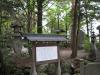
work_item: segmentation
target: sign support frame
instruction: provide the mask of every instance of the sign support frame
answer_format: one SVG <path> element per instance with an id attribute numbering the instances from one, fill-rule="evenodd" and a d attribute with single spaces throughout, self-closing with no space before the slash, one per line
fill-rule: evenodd
<path id="1" fill-rule="evenodd" d="M 36 65 L 38 65 L 38 63 L 36 61 L 36 47 L 39 46 L 35 43 L 33 43 L 32 52 L 32 60 L 33 58 L 32 65 L 33 63 L 32 70 L 32 74 L 30 75 L 38 75 L 36 69 Z M 44 46 L 42 47 L 49 46 L 57 46 L 57 49 L 58 57 L 57 61 L 54 62 L 57 62 L 57 75 L 61 75 L 61 69 L 60 56 L 59 48 L 58 43 L 55 45 L 43 45 L 40 47 Z M 46 63 L 45 60 L 44 62 Z M 39 63 L 42 64 L 44 63 Z"/>

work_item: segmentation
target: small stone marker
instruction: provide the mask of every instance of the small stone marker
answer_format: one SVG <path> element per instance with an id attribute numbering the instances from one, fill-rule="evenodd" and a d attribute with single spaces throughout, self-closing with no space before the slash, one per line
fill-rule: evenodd
<path id="1" fill-rule="evenodd" d="M 79 49 L 82 49 L 83 47 L 84 37 L 84 33 L 81 29 L 79 32 L 79 38 L 78 36 L 79 41 L 78 39 L 78 45 Z"/>

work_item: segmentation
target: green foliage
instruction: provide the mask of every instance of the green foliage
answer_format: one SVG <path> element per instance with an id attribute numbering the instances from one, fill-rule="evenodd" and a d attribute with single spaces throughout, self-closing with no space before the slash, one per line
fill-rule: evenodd
<path id="1" fill-rule="evenodd" d="M 95 21 L 93 20 L 98 20 L 100 17 L 99 18 L 100 14 L 99 15 L 100 12 L 99 11 L 100 7 L 98 2 L 96 2 L 93 0 L 81 0 L 82 4 L 81 2 L 80 8 L 81 12 L 80 11 L 81 17 L 81 23 L 85 23 L 81 25 L 87 25 L 88 28 L 91 29 L 90 27 L 92 27 L 90 25 Z M 91 31 L 87 29 L 87 32 Z M 93 25 L 94 25 L 94 24 L 93 23 Z"/>
<path id="2" fill-rule="evenodd" d="M 50 75 L 55 75 L 56 73 L 56 69 L 57 69 L 55 64 L 48 64 L 47 68 L 45 72 Z"/>
<path id="3" fill-rule="evenodd" d="M 12 56 L 12 40 L 13 42 L 12 34 L 13 32 L 10 26 L 12 22 L 17 21 L 23 26 L 23 32 L 26 33 L 27 33 L 27 31 L 28 21 L 32 20 L 32 26 L 31 24 L 32 32 L 36 33 L 36 28 L 37 14 L 36 5 L 37 7 L 36 0 L 0 0 L 0 34 L 0 49 L 2 49 L 3 57 L 5 63 L 7 67 L 7 71 L 8 69 L 10 74 L 10 72 L 15 72 L 16 75 L 23 75 L 23 69 L 16 68 L 14 64 L 11 62 L 13 61 Z M 70 0 L 64 1 L 66 0 L 57 0 L 51 1 L 45 0 L 45 2 L 44 3 L 48 4 L 44 7 L 43 12 L 45 13 L 47 13 L 43 15 L 43 21 L 44 21 L 48 22 L 43 26 L 44 28 L 44 33 L 56 33 L 54 32 L 58 27 L 58 17 L 59 19 L 59 28 L 65 30 L 66 30 L 66 26 L 68 30 L 72 23 L 71 2 Z M 89 18 L 91 20 L 87 21 L 90 23 L 92 19 L 99 19 L 100 17 L 99 11 L 100 9 L 100 5 L 99 7 L 97 3 L 92 4 L 93 2 L 94 1 L 98 1 L 100 0 L 91 0 L 85 4 L 84 1 L 85 0 L 79 0 L 82 1 L 81 8 L 81 14 L 82 24 L 85 20 L 85 17 L 88 16 Z M 53 74 L 55 75 L 57 67 L 56 68 L 56 64 L 49 64 L 51 65 L 41 66 L 39 67 L 38 72 L 39 70 L 39 75 L 45 75 L 49 74 L 53 75 Z M 89 37 L 88 39 L 85 35 L 84 43 L 84 47 L 86 51 L 89 51 L 90 49 L 90 44 Z M 68 70 L 68 64 L 64 63 L 61 63 L 62 73 L 66 73 Z M 32 43 L 30 42 L 25 42 L 25 45 L 29 48 L 33 47 L 32 46 Z M 88 12 L 87 13 L 88 15 L 84 12 L 84 8 L 87 7 Z M 30 20 L 30 15 L 28 15 L 28 12 L 31 12 L 31 18 Z M 98 42 L 97 47 L 100 48 L 100 44 Z M 85 23 L 81 25 L 85 25 L 87 23 Z M 9 75 L 14 75 L 13 73 Z M 61 45 L 63 45 L 62 42 Z M 25 56 L 24 54 L 23 56 Z"/>
<path id="4" fill-rule="evenodd" d="M 100 43 L 97 43 L 96 45 L 99 50 L 100 48 Z"/>
<path id="5" fill-rule="evenodd" d="M 90 42 L 89 38 L 85 35 L 84 40 L 84 48 L 88 53 L 90 50 Z"/>
<path id="6" fill-rule="evenodd" d="M 0 48 L 3 54 L 3 58 L 6 65 L 8 65 L 11 61 L 12 63 L 12 60 L 11 57 L 12 59 L 11 54 L 11 50 L 12 52 L 11 47 L 12 42 L 10 41 L 12 41 L 11 36 L 9 33 L 6 33 L 0 36 Z"/>
<path id="7" fill-rule="evenodd" d="M 38 73 L 38 75 L 47 75 L 49 74 L 43 73 Z"/>
<path id="8" fill-rule="evenodd" d="M 64 29 L 62 30 L 66 31 L 66 27 L 70 28 L 68 27 L 70 26 L 72 22 L 69 12 L 70 14 L 71 8 L 72 7 L 68 5 L 70 5 L 70 2 L 68 1 L 63 1 L 66 3 L 64 3 L 61 1 L 52 1 L 52 2 L 47 5 L 49 6 L 50 5 L 52 6 L 48 8 L 48 7 L 43 8 L 45 9 L 49 9 L 45 11 L 45 10 L 43 11 L 47 14 L 42 16 L 46 19 L 43 19 L 47 21 L 47 24 L 44 26 L 46 26 L 48 30 L 46 30 L 51 32 L 49 33 L 55 33 L 55 30 L 59 28 L 59 29 Z M 58 26 L 59 24 L 59 27 Z"/>
<path id="9" fill-rule="evenodd" d="M 69 64 L 65 63 L 67 62 L 62 62 L 61 64 L 62 74 L 65 73 L 69 73 L 70 68 Z"/>
<path id="10" fill-rule="evenodd" d="M 37 66 L 37 71 L 39 75 L 43 75 L 41 74 L 46 75 L 56 75 L 57 71 L 57 68 L 58 64 L 57 63 L 53 63 L 51 64 L 46 64 Z M 69 64 L 65 62 L 61 62 L 61 66 L 62 74 L 67 73 L 69 73 L 70 68 Z"/>

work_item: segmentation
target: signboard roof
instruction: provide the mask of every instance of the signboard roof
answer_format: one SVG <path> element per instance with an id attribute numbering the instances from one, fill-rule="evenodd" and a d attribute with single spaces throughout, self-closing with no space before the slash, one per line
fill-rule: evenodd
<path id="1" fill-rule="evenodd" d="M 54 34 L 56 35 L 52 34 L 27 34 L 23 35 L 23 36 L 30 41 L 39 41 L 37 42 L 42 41 L 48 41 L 46 42 L 53 41 L 55 42 L 60 41 L 67 41 L 66 37 L 64 35 L 60 35 Z"/>
<path id="2" fill-rule="evenodd" d="M 96 29 L 100 30 L 100 25 L 96 27 L 98 28 Z"/>

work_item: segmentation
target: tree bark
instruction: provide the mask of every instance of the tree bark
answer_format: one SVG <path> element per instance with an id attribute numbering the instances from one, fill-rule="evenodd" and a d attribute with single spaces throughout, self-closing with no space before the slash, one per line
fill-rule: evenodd
<path id="1" fill-rule="evenodd" d="M 37 22 L 37 33 L 42 33 L 42 15 L 43 11 L 42 13 L 43 7 L 43 5 L 42 5 L 44 1 L 45 0 L 37 0 L 37 7 L 38 11 L 37 16 L 38 17 Z"/>
<path id="2" fill-rule="evenodd" d="M 2 49 L 0 46 L 0 75 L 5 75 L 5 66 L 3 58 Z M 0 20 L 0 35 L 2 35 L 2 10 L 0 8 L 0 17 L 1 15 Z M 1 44 L 3 43 L 1 42 L 0 42 Z"/>
<path id="3" fill-rule="evenodd" d="M 78 41 L 79 37 L 80 27 L 80 20 L 81 22 L 80 15 L 80 4 L 79 0 L 78 0 L 79 4 L 78 2 L 78 8 L 79 6 L 78 11 L 78 20 L 77 24 L 78 22 L 77 26 L 78 24 L 77 29 L 77 33 L 76 42 L 76 46 L 78 49 L 79 39 Z"/>
<path id="4" fill-rule="evenodd" d="M 87 36 L 89 39 L 89 27 L 88 22 L 89 24 L 88 19 L 87 8 L 87 4 L 86 0 L 84 0 L 85 6 L 85 15 L 87 28 Z"/>
<path id="5" fill-rule="evenodd" d="M 0 50 L 0 75 L 6 75 L 5 72 L 6 74 L 5 70 L 6 72 L 5 67 L 4 60 L 3 59 L 3 55 L 1 49 Z"/>
<path id="6" fill-rule="evenodd" d="M 32 12 L 28 11 L 28 22 L 27 29 L 28 33 L 31 33 L 32 29 Z"/>
<path id="7" fill-rule="evenodd" d="M 77 56 L 77 34 L 78 24 L 77 26 L 78 18 L 77 14 L 78 15 L 77 13 L 78 11 L 77 10 L 78 6 L 77 3 L 78 5 L 78 0 L 73 0 L 72 4 L 73 4 L 72 8 L 74 17 L 73 18 L 72 30 L 72 34 L 71 39 L 72 40 L 71 43 L 72 52 L 71 57 L 74 58 Z"/>
<path id="8" fill-rule="evenodd" d="M 34 3 L 33 8 L 32 10 L 31 0 L 27 0 L 28 8 L 27 21 L 27 33 L 32 33 L 32 28 L 33 22 L 33 18 L 34 18 L 36 17 L 32 17 L 34 12 L 35 2 Z M 28 47 L 28 52 L 30 56 L 32 56 L 32 52 L 30 47 Z M 30 44 L 30 41 L 28 41 L 28 44 Z M 34 1 L 35 0 L 33 0 L 33 1 Z"/>
<path id="9" fill-rule="evenodd" d="M 30 0 L 27 1 L 28 5 L 28 9 L 27 22 L 28 22 L 27 25 L 27 32 L 30 33 L 31 33 L 32 29 L 32 10 L 31 12 L 32 8 L 31 10 Z M 34 9 L 33 8 L 33 10 L 34 10 Z"/>

